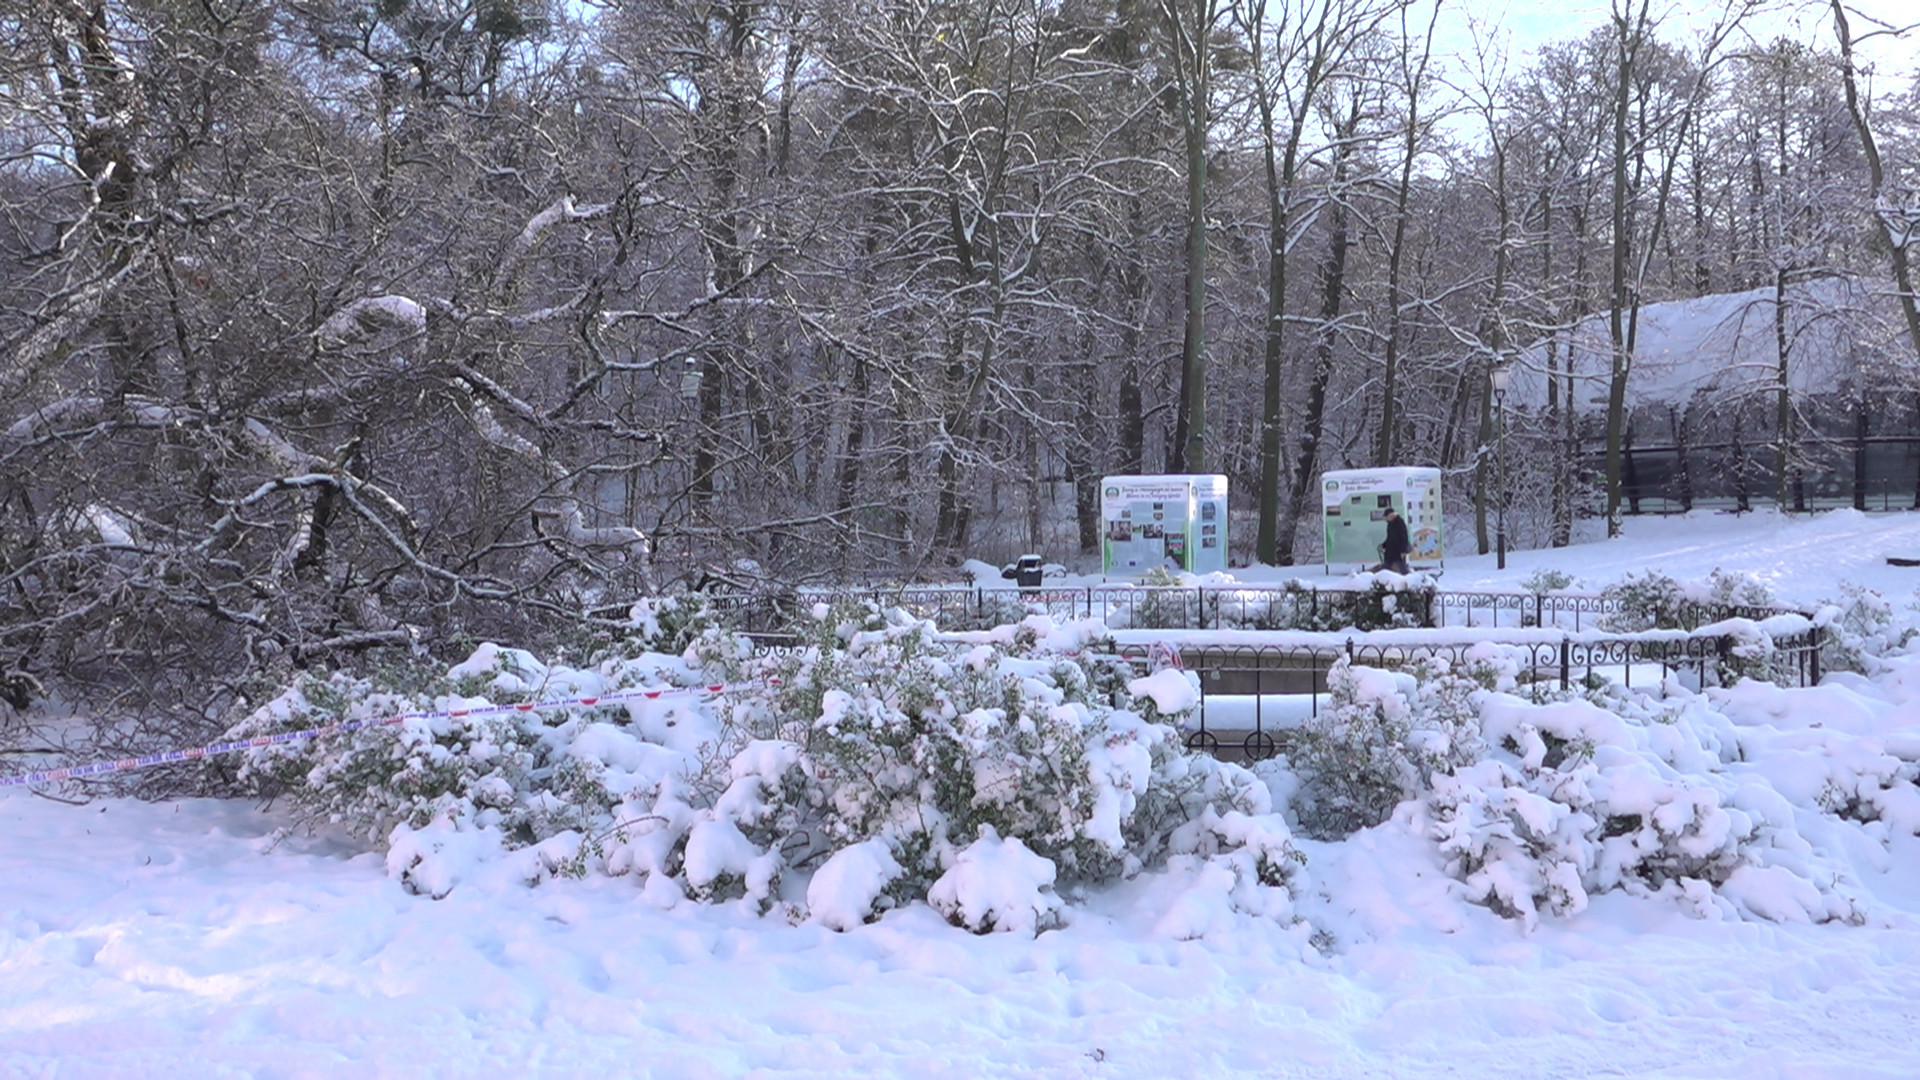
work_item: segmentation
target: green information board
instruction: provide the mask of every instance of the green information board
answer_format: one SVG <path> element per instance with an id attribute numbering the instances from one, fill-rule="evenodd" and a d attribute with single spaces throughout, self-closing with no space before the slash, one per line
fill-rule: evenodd
<path id="1" fill-rule="evenodd" d="M 1386 538 L 1386 512 L 1397 511 L 1407 523 L 1412 549 L 1408 560 L 1417 567 L 1444 564 L 1444 538 L 1440 470 L 1432 468 L 1402 467 L 1396 468 L 1330 471 L 1322 475 L 1325 562 L 1329 571 L 1336 563 L 1371 567 L 1381 562 L 1380 546 Z"/>
<path id="2" fill-rule="evenodd" d="M 1226 570 L 1228 547 L 1228 483 L 1224 475 L 1159 475 L 1155 476 L 1109 476 L 1102 479 L 1101 500 L 1103 572 L 1109 576 L 1136 577 L 1156 569 L 1202 573 Z"/>

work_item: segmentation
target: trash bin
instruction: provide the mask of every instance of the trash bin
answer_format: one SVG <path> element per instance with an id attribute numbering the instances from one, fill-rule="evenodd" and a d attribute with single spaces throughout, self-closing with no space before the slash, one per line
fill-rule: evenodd
<path id="1" fill-rule="evenodd" d="M 1003 578 L 1014 580 L 1017 586 L 1022 589 L 1036 589 L 1042 586 L 1044 572 L 1042 558 L 1039 554 L 1024 554 L 1016 562 L 1002 570 Z"/>

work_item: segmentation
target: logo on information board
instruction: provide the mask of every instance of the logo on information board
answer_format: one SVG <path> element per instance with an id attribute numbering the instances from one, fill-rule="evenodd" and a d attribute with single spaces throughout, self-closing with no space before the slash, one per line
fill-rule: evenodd
<path id="1" fill-rule="evenodd" d="M 1339 491 L 1341 483 L 1337 480 L 1328 480 L 1325 484 L 1325 490 L 1329 492 Z"/>
<path id="2" fill-rule="evenodd" d="M 1108 497 L 1117 497 L 1119 493 L 1119 490 L 1117 486 L 1110 486 L 1105 489 L 1104 494 Z"/>

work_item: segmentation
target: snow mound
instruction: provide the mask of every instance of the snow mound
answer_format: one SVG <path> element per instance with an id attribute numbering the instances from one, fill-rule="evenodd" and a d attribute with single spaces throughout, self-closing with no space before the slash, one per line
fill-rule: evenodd
<path id="1" fill-rule="evenodd" d="M 977 933 L 997 932 L 1035 934 L 1059 925 L 1063 904 L 1052 888 L 1057 873 L 1053 862 L 1034 853 L 1017 838 L 1002 838 L 989 826 L 982 826 L 980 838 L 956 855 L 954 865 L 934 883 L 928 894 L 928 902 L 955 924 Z"/>

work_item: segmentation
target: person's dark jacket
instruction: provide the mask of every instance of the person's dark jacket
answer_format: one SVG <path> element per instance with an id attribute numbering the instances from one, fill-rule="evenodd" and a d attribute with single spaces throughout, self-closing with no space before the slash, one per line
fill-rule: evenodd
<path id="1" fill-rule="evenodd" d="M 1387 519 L 1387 536 L 1381 550 L 1385 561 L 1390 564 L 1403 562 L 1411 549 L 1408 527 L 1403 517 L 1396 515 Z"/>

